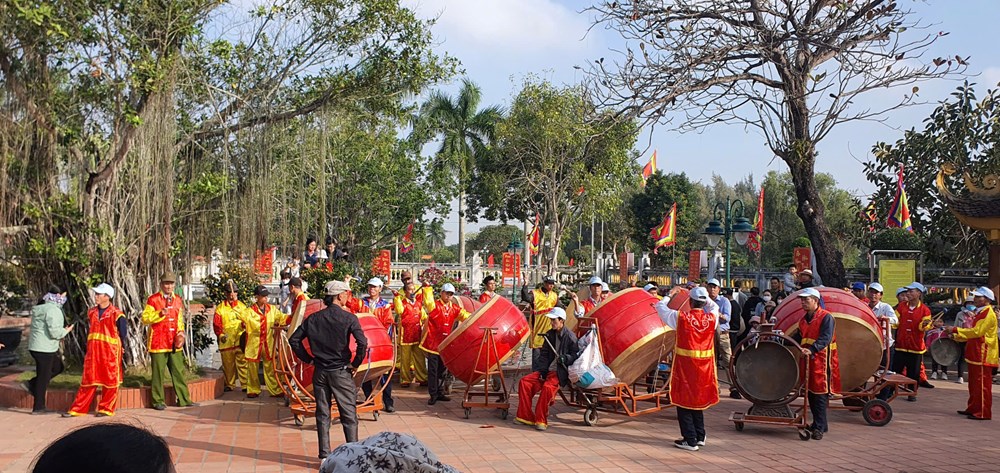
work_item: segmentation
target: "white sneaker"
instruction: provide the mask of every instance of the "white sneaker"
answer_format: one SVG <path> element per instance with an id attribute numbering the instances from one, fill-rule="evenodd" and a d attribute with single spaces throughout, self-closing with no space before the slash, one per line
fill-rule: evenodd
<path id="1" fill-rule="evenodd" d="M 706 445 L 707 437 L 707 433 L 706 435 L 703 439 L 699 440 L 696 442 L 696 446 L 702 447 Z"/>
<path id="2" fill-rule="evenodd" d="M 959 378 L 958 376 L 957 383 L 959 384 L 963 384 L 965 383 L 964 378 L 960 376 Z"/>
<path id="3" fill-rule="evenodd" d="M 948 378 L 947 373 L 942 373 L 940 379 L 943 380 L 948 380 Z"/>
<path id="4" fill-rule="evenodd" d="M 933 372 L 931 376 L 930 375 L 930 379 L 935 380 L 939 379 L 938 378 L 938 376 L 937 372 Z"/>

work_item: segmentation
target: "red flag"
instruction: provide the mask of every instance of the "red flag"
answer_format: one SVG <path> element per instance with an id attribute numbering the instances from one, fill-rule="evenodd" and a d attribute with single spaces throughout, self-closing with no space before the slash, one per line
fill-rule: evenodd
<path id="1" fill-rule="evenodd" d="M 573 267 L 575 262 L 574 258 L 570 258 L 569 262 L 569 266 Z"/>
<path id="2" fill-rule="evenodd" d="M 654 241 L 654 254 L 658 254 L 658 248 L 664 246 L 670 246 L 676 244 L 676 214 L 677 206 L 675 202 L 669 211 L 666 215 L 661 225 L 652 229 L 650 233 Z"/>
<path id="3" fill-rule="evenodd" d="M 536 255 L 539 253 L 540 239 L 540 215 L 536 213 L 534 225 L 530 238 L 529 245 L 530 255 Z"/>
<path id="4" fill-rule="evenodd" d="M 754 223 L 755 225 L 755 231 L 751 233 L 747 242 L 747 248 L 758 254 L 761 251 L 762 241 L 764 230 L 764 188 L 762 185 L 761 187 L 758 200 L 758 205 Z"/>
<path id="5" fill-rule="evenodd" d="M 649 177 L 655 173 L 657 169 L 656 158 L 656 152 L 654 149 L 653 155 L 644 167 L 642 171 L 643 186 L 644 186 Z"/>
<path id="6" fill-rule="evenodd" d="M 495 264 L 495 259 L 493 254 L 488 255 L 487 264 L 489 268 L 493 268 Z"/>
<path id="7" fill-rule="evenodd" d="M 898 173 L 898 178 L 896 195 L 888 216 L 887 226 L 891 228 L 902 228 L 912 233 L 913 231 L 908 206 L 908 202 L 905 190 L 903 174 L 903 165 L 901 164 Z"/>
<path id="8" fill-rule="evenodd" d="M 408 225 L 406 233 L 402 236 L 402 242 L 400 245 L 400 251 L 405 254 L 413 250 L 414 249 L 414 245 L 412 237 L 413 235 L 413 221 Z"/>

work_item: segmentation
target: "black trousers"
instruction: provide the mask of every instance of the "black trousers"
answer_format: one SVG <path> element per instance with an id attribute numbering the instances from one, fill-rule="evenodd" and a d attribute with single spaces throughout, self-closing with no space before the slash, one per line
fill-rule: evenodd
<path id="1" fill-rule="evenodd" d="M 392 381 L 385 375 L 383 375 L 380 380 L 385 383 L 385 387 L 382 393 L 382 400 L 385 408 L 394 407 L 394 402 L 392 396 Z M 366 399 L 370 397 L 372 392 L 374 389 L 374 381 L 367 381 L 362 384 L 362 390 Z"/>
<path id="2" fill-rule="evenodd" d="M 342 426 L 346 442 L 358 442 L 358 422 L 356 408 L 357 387 L 350 371 L 346 369 L 324 370 L 316 369 L 313 375 L 313 387 L 316 403 L 316 412 L 317 432 L 319 447 L 319 456 L 325 458 L 330 452 L 330 418 L 331 396 L 337 404 L 339 415 L 339 420 Z"/>
<path id="3" fill-rule="evenodd" d="M 36 368 L 36 376 L 27 382 L 29 390 L 34 397 L 33 411 L 41 411 L 46 409 L 46 395 L 47 389 L 52 378 L 63 372 L 64 366 L 58 352 L 49 353 L 33 351 L 29 351 L 35 362 Z"/>
<path id="4" fill-rule="evenodd" d="M 809 405 L 813 420 L 810 429 L 824 433 L 828 431 L 827 413 L 829 401 L 829 394 L 817 394 L 809 392 L 808 395 Z"/>
<path id="5" fill-rule="evenodd" d="M 693 410 L 680 407 L 676 407 L 677 415 L 681 433 L 686 443 L 691 446 L 695 446 L 697 442 L 705 440 L 706 434 L 704 424 L 704 415 L 702 410 Z"/>
<path id="6" fill-rule="evenodd" d="M 542 348 L 533 348 L 531 355 L 531 363 L 532 371 L 535 372 L 540 371 L 548 367 L 541 366 L 541 358 Z"/>
<path id="7" fill-rule="evenodd" d="M 891 372 L 901 373 L 905 367 L 907 377 L 915 381 L 920 381 L 920 363 L 923 355 L 904 351 L 896 350 L 893 356 Z"/>
<path id="8" fill-rule="evenodd" d="M 960 350 L 960 356 L 957 362 L 957 377 L 964 377 L 963 374 L 967 372 L 965 364 L 966 364 L 964 357 L 965 349 L 967 341 L 958 343 Z"/>
<path id="9" fill-rule="evenodd" d="M 428 372 L 428 392 L 430 399 L 437 399 L 444 394 L 443 390 L 444 380 L 447 371 L 440 356 L 436 354 L 427 353 L 426 357 Z"/>

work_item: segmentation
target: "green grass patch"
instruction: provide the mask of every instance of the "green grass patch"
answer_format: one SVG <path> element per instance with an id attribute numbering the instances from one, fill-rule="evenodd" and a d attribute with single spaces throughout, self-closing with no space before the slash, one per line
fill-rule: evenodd
<path id="1" fill-rule="evenodd" d="M 79 387 L 82 376 L 82 368 L 73 367 L 53 378 L 50 383 L 49 389 L 56 389 L 75 390 Z M 122 387 L 136 388 L 151 385 L 151 369 L 147 367 L 145 368 L 130 368 L 125 371 Z M 202 368 L 184 368 L 184 379 L 189 382 L 201 378 L 204 373 Z M 35 371 L 25 371 L 20 374 L 17 379 L 19 381 L 27 381 L 35 377 Z M 164 385 L 171 385 L 170 376 L 165 369 L 164 378 Z"/>

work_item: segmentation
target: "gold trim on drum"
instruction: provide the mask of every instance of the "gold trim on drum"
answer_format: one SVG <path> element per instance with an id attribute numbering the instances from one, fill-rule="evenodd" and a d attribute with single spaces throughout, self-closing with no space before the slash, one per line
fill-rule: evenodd
<path id="1" fill-rule="evenodd" d="M 641 338 L 620 353 L 613 362 L 610 363 L 609 367 L 616 375 L 619 370 L 615 368 L 621 364 L 620 360 L 626 359 L 633 353 L 638 350 L 644 345 L 648 343 L 657 337 L 661 337 L 674 330 L 664 325 L 662 328 L 655 329 L 654 331 Z M 668 353 L 673 350 L 672 346 L 668 351 L 665 347 L 661 355 Z"/>
<path id="2" fill-rule="evenodd" d="M 469 326 L 485 312 L 485 310 L 495 304 L 495 302 L 500 299 L 497 297 L 492 298 L 479 308 L 474 311 L 469 317 L 459 323 L 457 327 L 443 340 L 439 343 L 438 352 L 439 352 L 457 337 L 466 331 Z"/>
<path id="3" fill-rule="evenodd" d="M 360 380 L 362 382 L 375 379 L 383 375 L 392 368 L 396 361 L 383 360 L 383 361 L 368 363 L 362 363 L 354 377 L 356 382 Z M 369 377 L 369 373 L 373 373 L 371 372 L 377 373 Z M 379 370 L 384 370 L 381 372 L 377 371 Z"/>

